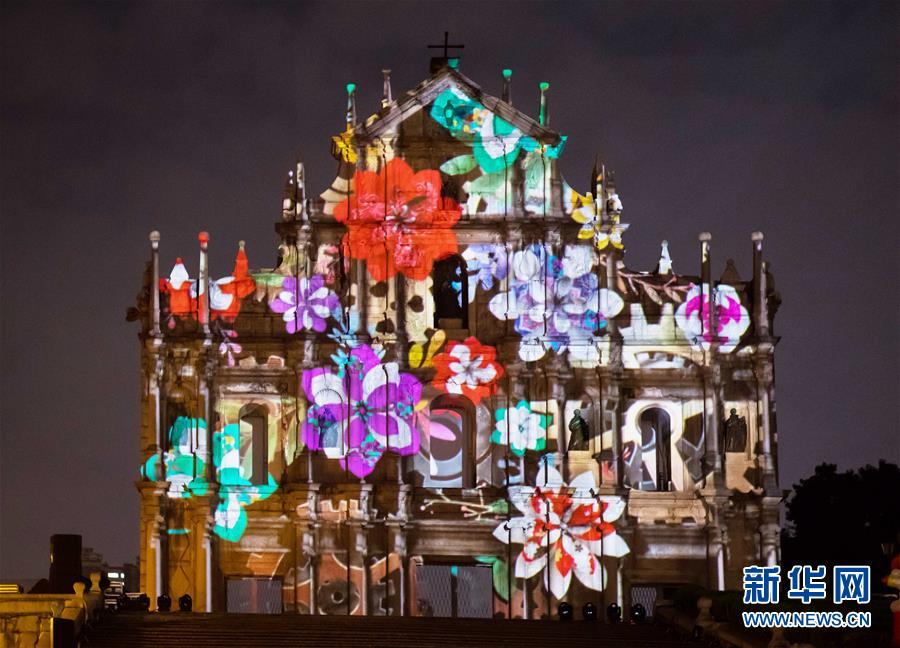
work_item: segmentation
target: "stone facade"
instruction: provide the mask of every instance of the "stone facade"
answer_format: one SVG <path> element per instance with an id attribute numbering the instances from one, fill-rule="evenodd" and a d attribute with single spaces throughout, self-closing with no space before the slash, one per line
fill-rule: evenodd
<path id="1" fill-rule="evenodd" d="M 656 270 L 636 272 L 624 264 L 622 208 L 611 173 L 597 163 L 586 195 L 572 189 L 556 169 L 566 138 L 549 128 L 548 87 L 542 83 L 540 115 L 534 120 L 511 106 L 507 72 L 501 100 L 488 95 L 458 71 L 455 59 L 437 59 L 428 80 L 394 100 L 387 72 L 382 110 L 363 122 L 357 121 L 354 88 L 348 85 L 347 130 L 331 139 L 341 169 L 318 200 L 307 197 L 302 163 L 287 178 L 278 233 L 282 240 L 277 268 L 250 271 L 242 242 L 230 277 L 210 280 L 206 234 L 201 232 L 198 280 L 192 280 L 180 258 L 167 279 L 159 274 L 159 233 L 151 234 L 151 259 L 132 319 L 140 321 L 142 372 L 141 586 L 150 596 L 191 594 L 195 610 L 282 611 L 299 613 L 539 617 L 554 612 L 558 602 L 628 605 L 633 594 L 685 583 L 736 589 L 743 565 L 778 562 L 780 492 L 777 485 L 772 320 L 778 299 L 762 258 L 762 234 L 753 234 L 753 275 L 744 281 L 730 262 L 720 280 L 713 280 L 710 235 L 700 234 L 698 276 L 676 275 L 664 243 Z"/>

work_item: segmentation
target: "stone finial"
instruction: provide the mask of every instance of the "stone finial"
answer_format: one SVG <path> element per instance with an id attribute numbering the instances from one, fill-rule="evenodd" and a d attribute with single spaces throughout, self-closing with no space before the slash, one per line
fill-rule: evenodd
<path id="1" fill-rule="evenodd" d="M 210 238 L 208 232 L 204 231 L 200 231 L 198 235 L 198 240 L 201 244 L 201 248 L 206 248 L 208 244 Z"/>
<path id="2" fill-rule="evenodd" d="M 754 242 L 762 242 L 764 238 L 764 236 L 763 232 L 759 231 L 754 231 L 751 235 L 751 240 Z"/>
<path id="3" fill-rule="evenodd" d="M 512 70 L 508 68 L 502 69 L 502 79 L 503 77 L 501 99 L 506 103 L 511 105 L 511 84 Z"/>
<path id="4" fill-rule="evenodd" d="M 382 108 L 386 108 L 392 101 L 391 74 L 391 69 L 382 69 L 383 79 L 383 94 L 381 104 Z"/>
<path id="5" fill-rule="evenodd" d="M 711 613 L 712 599 L 704 596 L 699 598 L 697 602 L 698 614 L 696 621 L 697 625 L 704 629 L 715 624 L 715 620 Z"/>
<path id="6" fill-rule="evenodd" d="M 539 84 L 540 94 L 540 100 L 539 121 L 540 125 L 545 126 L 549 125 L 549 112 L 547 95 L 550 85 L 548 82 L 542 82 Z"/>
<path id="7" fill-rule="evenodd" d="M 357 124 L 356 101 L 356 83 L 349 83 L 346 85 L 347 97 L 346 124 L 348 129 L 352 128 Z"/>
<path id="8" fill-rule="evenodd" d="M 711 233 L 707 232 L 701 232 L 698 236 L 698 240 L 701 242 L 707 242 L 711 241 L 712 237 Z"/>
<path id="9" fill-rule="evenodd" d="M 672 274 L 672 268 L 673 266 L 668 247 L 668 241 L 664 239 L 661 243 L 661 251 L 657 266 L 657 274 L 664 275 Z"/>
<path id="10" fill-rule="evenodd" d="M 153 249 L 158 249 L 159 243 L 161 239 L 160 231 L 154 230 L 149 235 L 149 240 Z"/>

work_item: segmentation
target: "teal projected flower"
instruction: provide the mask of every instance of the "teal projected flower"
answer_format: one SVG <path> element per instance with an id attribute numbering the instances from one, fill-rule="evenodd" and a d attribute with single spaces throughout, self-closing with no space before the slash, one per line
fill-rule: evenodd
<path id="1" fill-rule="evenodd" d="M 222 431 L 213 433 L 213 462 L 219 487 L 219 503 L 215 512 L 214 532 L 225 540 L 236 542 L 242 537 L 247 525 L 246 505 L 266 499 L 278 488 L 271 473 L 267 473 L 267 484 L 253 484 L 243 473 L 240 454 L 240 426 L 236 423 L 226 425 Z M 170 449 L 162 454 L 162 475 L 158 473 L 159 455 L 155 454 L 146 460 L 141 471 L 145 478 L 155 480 L 160 477 L 169 483 L 168 492 L 169 497 L 187 498 L 205 495 L 209 486 L 205 478 L 207 450 L 206 437 L 207 426 L 203 419 L 179 417 L 169 430 Z"/>
<path id="2" fill-rule="evenodd" d="M 214 453 L 213 460 L 216 466 L 219 485 L 219 503 L 214 515 L 215 523 L 214 532 L 224 539 L 234 542 L 238 541 L 246 530 L 247 518 L 245 506 L 266 499 L 278 488 L 271 473 L 267 473 L 267 483 L 262 485 L 254 485 L 243 473 L 240 454 L 240 424 L 233 423 L 224 426 L 223 430 L 213 434 Z"/>
<path id="3" fill-rule="evenodd" d="M 159 470 L 160 454 L 154 454 L 148 458 L 141 470 L 142 476 L 155 481 L 159 475 L 165 481 L 169 482 L 168 493 L 170 497 L 190 498 L 192 494 L 205 495 L 208 484 L 204 477 L 206 464 L 202 457 L 206 457 L 206 422 L 202 419 L 178 417 L 168 431 L 169 449 L 162 453 L 162 470 Z"/>
<path id="4" fill-rule="evenodd" d="M 495 429 L 491 436 L 491 441 L 498 445 L 509 445 L 511 451 L 518 456 L 523 456 L 526 450 L 543 451 L 546 446 L 546 432 L 550 419 L 548 415 L 532 411 L 530 404 L 522 399 L 514 408 L 502 408 L 497 410 Z"/>
<path id="5" fill-rule="evenodd" d="M 530 151 L 537 148 L 538 144 L 533 138 L 523 135 L 520 130 L 456 88 L 449 88 L 436 97 L 431 112 L 431 117 L 447 130 L 455 139 L 471 144 L 474 161 L 455 158 L 448 163 L 456 161 L 452 168 L 442 169 L 446 172 L 464 173 L 478 165 L 484 173 L 495 173 L 504 169 L 515 161 L 521 150 Z"/>

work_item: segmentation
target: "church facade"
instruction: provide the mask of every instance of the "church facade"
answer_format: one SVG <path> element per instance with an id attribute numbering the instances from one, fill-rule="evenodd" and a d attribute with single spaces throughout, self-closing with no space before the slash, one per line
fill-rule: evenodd
<path id="1" fill-rule="evenodd" d="M 278 267 L 251 271 L 242 242 L 230 275 L 213 280 L 207 260 L 208 234 L 200 233 L 196 276 L 179 258 L 167 277 L 160 267 L 160 235 L 155 231 L 142 292 L 130 317 L 141 324 L 141 588 L 150 596 L 191 594 L 196 611 L 536 618 L 554 614 L 560 602 L 651 606 L 674 586 L 690 582 L 716 589 L 739 588 L 743 566 L 778 562 L 779 523 L 773 366 L 773 316 L 779 300 L 762 257 L 762 233 L 752 234 L 753 268 L 744 280 L 730 261 L 715 280 L 710 235 L 700 234 L 695 275 L 676 274 L 664 242 L 656 269 L 635 271 L 625 264 L 623 208 L 612 175 L 598 162 L 583 193 L 564 181 L 556 166 L 567 139 L 550 128 L 546 83 L 536 120 L 511 105 L 509 71 L 504 71 L 501 98 L 489 96 L 458 70 L 458 59 L 434 59 L 429 79 L 395 99 L 386 72 L 381 110 L 362 122 L 356 116 L 355 87 L 348 86 L 346 129 L 331 139 L 339 173 L 318 198 L 308 194 L 301 163 L 288 176 L 277 231 L 281 240 Z"/>

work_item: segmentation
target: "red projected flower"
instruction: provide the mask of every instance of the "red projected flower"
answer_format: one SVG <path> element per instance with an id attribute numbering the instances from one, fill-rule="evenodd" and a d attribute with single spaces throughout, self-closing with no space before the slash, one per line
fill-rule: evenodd
<path id="1" fill-rule="evenodd" d="M 604 556 L 618 558 L 631 551 L 612 523 L 622 515 L 625 509 L 624 499 L 614 496 L 600 496 L 596 494 L 597 485 L 591 472 L 580 473 L 566 486 L 558 471 L 551 467 L 542 465 L 536 476 L 537 487 L 520 487 L 511 494 L 511 501 L 523 515 L 499 524 L 494 531 L 494 536 L 503 543 L 524 545 L 515 563 L 515 577 L 528 579 L 544 571 L 545 584 L 557 599 L 563 598 L 569 588 L 573 574 L 584 586 L 597 591 L 605 588 L 605 573 L 600 561 Z"/>
<path id="2" fill-rule="evenodd" d="M 412 279 L 421 280 L 429 276 L 434 261 L 456 253 L 457 243 L 452 227 L 459 219 L 462 210 L 455 200 L 441 196 L 441 180 L 438 170 L 424 170 L 417 173 L 402 159 L 393 158 L 379 172 L 357 171 L 354 175 L 354 193 L 336 207 L 334 214 L 337 221 L 346 223 L 349 231 L 345 241 L 351 257 L 367 260 L 368 273 L 378 282 L 394 276 L 399 272 Z"/>
<path id="3" fill-rule="evenodd" d="M 433 384 L 436 388 L 449 393 L 466 395 L 475 405 L 483 398 L 489 398 L 496 390 L 496 382 L 503 373 L 503 368 L 496 360 L 496 349 L 490 346 L 481 345 L 475 337 L 469 337 L 463 342 L 450 341 L 445 352 L 437 355 L 432 360 L 437 371 Z"/>

